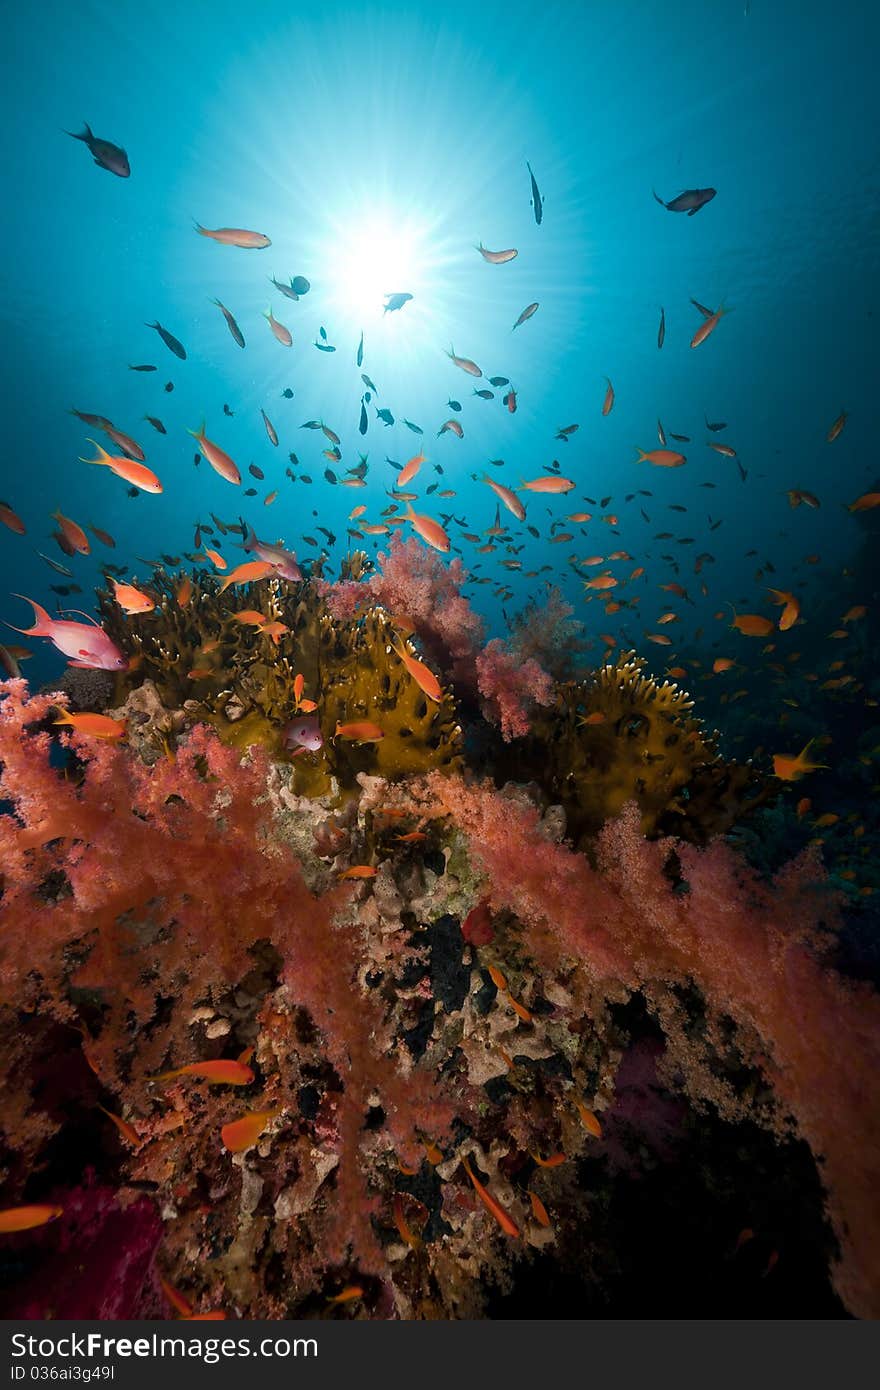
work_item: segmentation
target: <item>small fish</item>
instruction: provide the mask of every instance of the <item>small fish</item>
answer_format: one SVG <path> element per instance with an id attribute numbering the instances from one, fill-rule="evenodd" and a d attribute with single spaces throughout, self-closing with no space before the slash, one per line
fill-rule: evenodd
<path id="1" fill-rule="evenodd" d="M 108 467 L 112 473 L 139 489 L 154 494 L 162 494 L 163 486 L 156 474 L 142 463 L 122 456 L 112 456 L 93 440 L 87 440 L 98 450 L 98 457 L 93 459 L 79 458 L 81 462 Z"/>
<path id="2" fill-rule="evenodd" d="M 482 372 L 475 362 L 470 359 L 457 356 L 454 352 L 454 346 L 451 344 L 451 351 L 445 353 L 455 365 L 467 373 L 477 378 L 482 377 Z"/>
<path id="3" fill-rule="evenodd" d="M 75 552 L 88 555 L 91 549 L 89 541 L 82 528 L 73 520 L 63 515 L 59 509 L 51 514 L 53 519 L 58 522 L 64 539 L 69 547 L 67 553 L 71 554 Z"/>
<path id="4" fill-rule="evenodd" d="M 196 438 L 201 452 L 216 472 L 227 481 L 234 485 L 240 485 L 241 477 L 238 467 L 228 454 L 205 436 L 205 421 L 198 431 L 187 430 L 189 434 Z"/>
<path id="5" fill-rule="evenodd" d="M 63 710 L 58 718 L 53 721 L 54 726 L 67 726 L 79 733 L 96 738 L 111 741 L 118 741 L 126 736 L 127 720 L 119 721 L 103 714 L 86 712 L 78 713 Z"/>
<path id="6" fill-rule="evenodd" d="M 449 399 L 447 402 L 448 407 L 457 412 L 460 412 L 462 409 L 461 403 L 456 400 Z"/>
<path id="7" fill-rule="evenodd" d="M 264 234 L 246 229 L 223 227 L 225 228 L 209 229 L 195 221 L 195 229 L 199 235 L 212 239 L 221 244 L 246 249 L 262 249 L 272 244 L 270 238 Z"/>
<path id="8" fill-rule="evenodd" d="M 421 436 L 424 432 L 422 428 L 405 418 L 402 423 L 413 432 Z"/>
<path id="9" fill-rule="evenodd" d="M 311 287 L 308 279 L 301 275 L 297 275 L 291 278 L 291 286 L 296 295 L 301 297 L 308 293 Z"/>
<path id="10" fill-rule="evenodd" d="M 360 409 L 359 432 L 362 436 L 366 434 L 368 427 L 368 417 L 365 404 L 362 400 Z"/>
<path id="11" fill-rule="evenodd" d="M 470 1166 L 466 1157 L 462 1157 L 462 1164 L 477 1194 L 484 1205 L 497 1222 L 505 1234 L 513 1238 L 518 1238 L 520 1234 L 519 1229 L 506 1211 L 481 1182 L 477 1179 Z"/>
<path id="12" fill-rule="evenodd" d="M 665 310 L 661 305 L 660 312 L 660 317 L 657 341 L 658 350 L 662 349 L 665 339 Z"/>
<path id="13" fill-rule="evenodd" d="M 223 407 L 223 412 L 226 417 L 230 418 L 234 418 L 234 412 L 228 404 L 224 402 Z"/>
<path id="14" fill-rule="evenodd" d="M 656 466 L 671 468 L 683 466 L 686 462 L 686 457 L 679 453 L 665 449 L 661 449 L 650 451 L 644 451 L 637 447 L 638 458 L 637 462 L 647 461 Z"/>
<path id="15" fill-rule="evenodd" d="M 383 313 L 391 312 L 400 310 L 405 304 L 413 299 L 412 294 L 405 292 L 395 292 L 385 296 L 386 301 L 384 306 Z"/>
<path id="16" fill-rule="evenodd" d="M 691 348 L 695 348 L 702 344 L 715 329 L 723 316 L 732 311 L 722 305 L 715 312 L 704 318 L 704 322 L 700 325 L 690 343 Z"/>
<path id="17" fill-rule="evenodd" d="M 798 755 L 787 755 L 777 754 L 773 756 L 774 775 L 781 781 L 796 781 L 808 773 L 817 770 L 826 769 L 827 765 L 820 764 L 813 762 L 809 756 L 809 751 L 814 741 L 811 739 Z"/>
<path id="18" fill-rule="evenodd" d="M 264 315 L 276 340 L 282 345 L 289 347 L 292 345 L 292 335 L 285 325 L 276 320 L 270 306 L 264 313 Z"/>
<path id="19" fill-rule="evenodd" d="M 156 330 L 170 351 L 182 360 L 186 359 L 187 355 L 186 351 L 180 341 L 157 321 L 153 323 L 149 323 L 145 325 Z"/>
<path id="20" fill-rule="evenodd" d="M 114 591 L 114 599 L 126 614 L 133 614 L 144 613 L 152 611 L 156 605 L 153 598 L 139 590 L 133 585 L 120 582 L 114 578 L 110 578 Z"/>
<path id="21" fill-rule="evenodd" d="M 537 311 L 539 307 L 539 302 L 532 302 L 522 311 L 513 326 L 513 330 L 532 317 Z"/>
<path id="22" fill-rule="evenodd" d="M 393 426 L 394 422 L 394 418 L 390 410 L 386 408 L 381 409 L 377 409 L 376 413 L 378 418 L 382 419 L 386 426 Z"/>
<path id="23" fill-rule="evenodd" d="M 318 718 L 315 714 L 303 714 L 286 725 L 283 736 L 283 746 L 289 751 L 296 749 L 314 752 L 320 750 L 324 742 Z"/>
<path id="24" fill-rule="evenodd" d="M 525 508 L 514 492 L 503 485 L 496 483 L 484 474 L 482 480 L 489 485 L 506 508 L 521 522 L 525 517 Z"/>
<path id="25" fill-rule="evenodd" d="M 735 628 L 744 635 L 751 637 L 768 637 L 773 630 L 774 624 L 772 620 L 756 614 L 737 614 L 733 608 L 733 620 L 730 627 Z"/>
<path id="26" fill-rule="evenodd" d="M 600 1122 L 596 1115 L 579 1099 L 575 1099 L 573 1103 L 578 1112 L 585 1129 L 592 1135 L 597 1138 L 602 1138 L 602 1127 Z"/>
<path id="27" fill-rule="evenodd" d="M 473 394 L 485 400 L 490 400 L 494 399 L 494 392 L 486 388 L 480 389 L 474 388 Z"/>
<path id="28" fill-rule="evenodd" d="M 431 699 L 439 703 L 442 699 L 442 689 L 435 675 L 427 666 L 412 655 L 404 645 L 403 638 L 396 634 L 396 639 L 392 644 L 392 649 L 404 665 L 409 674 L 423 692 Z"/>
<path id="29" fill-rule="evenodd" d="M 88 624 L 53 619 L 42 606 L 25 596 L 16 594 L 31 605 L 34 611 L 35 624 L 31 629 L 20 629 L 10 624 L 6 624 L 24 635 L 48 637 L 59 651 L 70 659 L 69 664 L 78 667 L 116 671 L 128 668 L 128 660 L 100 625 L 90 619 Z"/>
<path id="30" fill-rule="evenodd" d="M 287 387 L 282 390 L 281 396 L 286 399 L 292 399 L 294 395 L 292 388 Z"/>
<path id="31" fill-rule="evenodd" d="M 233 1154 L 245 1152 L 256 1144 L 269 1122 L 280 1112 L 276 1109 L 250 1112 L 239 1119 L 228 1123 L 221 1128 L 221 1140 L 225 1148 Z"/>
<path id="32" fill-rule="evenodd" d="M 274 276 L 270 276 L 270 283 L 281 293 L 289 299 L 298 302 L 299 296 L 294 289 L 292 283 L 288 284 L 282 282 L 278 282 Z"/>
<path id="33" fill-rule="evenodd" d="M 652 190 L 654 198 L 660 205 L 673 212 L 687 212 L 688 216 L 693 216 L 703 207 L 716 196 L 716 190 L 711 188 L 687 190 L 682 192 L 669 202 L 665 202 Z"/>
<path id="34" fill-rule="evenodd" d="M 261 407 L 261 413 L 268 438 L 273 446 L 277 447 L 279 442 L 277 433 L 271 421 Z"/>
<path id="35" fill-rule="evenodd" d="M 130 164 L 126 151 L 114 143 L 94 136 L 88 124 L 86 123 L 83 133 L 65 132 L 72 137 L 85 143 L 98 166 L 123 178 L 130 177 Z"/>
<path id="36" fill-rule="evenodd" d="M 441 426 L 437 433 L 437 437 L 447 432 L 453 433 L 459 439 L 463 438 L 464 433 L 463 428 L 457 420 L 453 419 L 447 419 Z"/>
<path id="37" fill-rule="evenodd" d="M 98 1108 L 111 1120 L 122 1137 L 136 1149 L 141 1148 L 145 1142 L 128 1122 L 108 1110 L 99 1103 Z"/>
<path id="38" fill-rule="evenodd" d="M 541 225 L 543 214 L 543 205 L 536 181 L 530 165 L 527 160 L 527 167 L 530 175 L 532 196 L 530 202 L 533 207 L 536 224 Z"/>
<path id="39" fill-rule="evenodd" d="M 248 1085 L 254 1080 L 255 1074 L 250 1067 L 237 1060 L 217 1059 L 190 1063 L 178 1068 L 147 1078 L 154 1081 L 165 1081 L 184 1076 L 190 1076 L 215 1084 Z"/>
<path id="40" fill-rule="evenodd" d="M 362 880 L 374 878 L 377 874 L 377 870 L 375 867 L 366 865 L 355 865 L 347 869 L 339 875 L 341 880 Z"/>
<path id="41" fill-rule="evenodd" d="M 607 416 L 611 411 L 614 405 L 615 395 L 611 381 L 606 376 L 607 388 L 602 408 L 602 415 Z"/>
<path id="42" fill-rule="evenodd" d="M 163 423 L 158 417 L 154 417 L 146 414 L 143 418 L 158 432 L 162 434 L 167 434 L 167 430 Z"/>
<path id="43" fill-rule="evenodd" d="M 358 1285 L 348 1285 L 340 1293 L 326 1300 L 330 1304 L 337 1305 L 346 1303 L 363 1297 L 364 1289 Z"/>
<path id="44" fill-rule="evenodd" d="M 727 422 L 718 422 L 710 423 L 705 415 L 704 416 L 705 423 L 707 429 L 712 432 L 718 432 L 727 428 Z"/>
<path id="45" fill-rule="evenodd" d="M 738 457 L 736 451 L 732 446 L 714 441 L 707 441 L 707 446 L 711 448 L 718 453 L 725 457 L 734 458 Z"/>
<path id="46" fill-rule="evenodd" d="M 369 742 L 377 742 L 385 737 L 384 731 L 375 723 L 366 720 L 343 723 L 338 721 L 333 736 L 350 740 L 358 743 Z"/>
<path id="47" fill-rule="evenodd" d="M 252 463 L 251 462 L 248 469 L 249 473 L 258 480 L 260 481 L 264 480 L 265 475 L 259 467 Z"/>
<path id="48" fill-rule="evenodd" d="M 129 364 L 129 370 L 140 372 L 148 372 L 157 371 L 157 366 L 150 364 L 145 364 L 133 365 Z"/>
<path id="49" fill-rule="evenodd" d="M 880 492 L 868 492 L 863 494 L 852 503 L 847 505 L 847 510 L 852 513 L 870 510 L 880 505 Z"/>
<path id="50" fill-rule="evenodd" d="M 487 249 L 480 243 L 476 248 L 486 262 L 496 265 L 507 263 L 517 257 L 518 251 L 512 248 L 500 251 L 491 251 Z"/>
<path id="51" fill-rule="evenodd" d="M 32 1204 L 0 1210 L 0 1234 L 13 1233 L 39 1227 L 59 1218 L 63 1213 L 63 1207 L 59 1205 L 41 1204 Z"/>
<path id="52" fill-rule="evenodd" d="M 26 534 L 26 529 L 24 524 L 20 518 L 6 503 L 0 502 L 0 522 L 13 532 L 20 535 Z"/>
<path id="53" fill-rule="evenodd" d="M 254 561 L 246 562 L 238 566 L 225 577 L 219 587 L 219 593 L 224 592 L 230 586 L 253 582 L 267 577 L 274 572 L 275 567 L 265 559 Z"/>
<path id="54" fill-rule="evenodd" d="M 363 361 L 364 339 L 363 331 L 361 331 L 359 343 L 356 356 L 356 364 L 359 369 L 362 365 Z"/>
<path id="55" fill-rule="evenodd" d="M 406 514 L 407 520 L 410 521 L 416 531 L 429 546 L 442 552 L 448 552 L 450 548 L 449 536 L 440 525 L 428 516 L 417 514 L 413 511 L 412 506 L 408 502 Z"/>
<path id="56" fill-rule="evenodd" d="M 240 329 L 235 318 L 232 314 L 222 303 L 219 299 L 212 299 L 210 302 L 217 306 L 223 314 L 231 335 L 238 346 L 241 348 L 245 348 L 245 341 Z"/>

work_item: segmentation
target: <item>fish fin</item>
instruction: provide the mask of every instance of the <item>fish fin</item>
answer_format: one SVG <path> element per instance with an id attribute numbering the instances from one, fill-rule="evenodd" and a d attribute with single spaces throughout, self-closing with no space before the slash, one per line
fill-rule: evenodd
<path id="1" fill-rule="evenodd" d="M 88 143 L 93 137 L 89 124 L 84 122 L 85 129 L 84 133 L 79 133 L 64 131 L 71 137 L 82 141 Z"/>
<path id="2" fill-rule="evenodd" d="M 94 618 L 82 610 L 72 609 L 59 610 L 59 612 L 68 613 L 75 613 L 84 618 L 102 631 L 103 630 Z M 113 582 L 118 585 L 118 581 L 114 579 Z"/>
<path id="3" fill-rule="evenodd" d="M 101 457 L 95 460 L 87 459 L 80 457 L 79 461 L 92 464 L 103 464 L 109 460 L 110 456 L 106 450 L 98 443 L 91 439 L 87 439 L 87 442 L 92 443 Z M 148 419 L 145 415 L 143 419 Z"/>
<path id="4" fill-rule="evenodd" d="M 655 190 L 652 189 L 652 192 L 655 199 L 663 208 L 667 207 L 667 204 L 657 195 Z"/>
<path id="5" fill-rule="evenodd" d="M 31 604 L 34 611 L 35 625 L 32 629 L 26 630 L 7 623 L 5 625 L 24 635 L 46 636 L 50 635 L 52 620 L 47 611 L 35 601 L 17 593 L 13 593 L 13 597 L 18 597 Z"/>

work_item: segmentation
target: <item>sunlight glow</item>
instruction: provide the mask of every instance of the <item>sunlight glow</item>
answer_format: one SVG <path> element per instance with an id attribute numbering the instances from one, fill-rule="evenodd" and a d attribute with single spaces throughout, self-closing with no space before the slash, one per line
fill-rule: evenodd
<path id="1" fill-rule="evenodd" d="M 382 313 L 386 296 L 395 293 L 414 293 L 414 286 L 420 280 L 423 261 L 420 239 L 413 227 L 395 224 L 390 217 L 377 214 L 367 221 L 345 231 L 330 256 L 333 273 L 334 295 L 347 313 L 366 318 Z"/>

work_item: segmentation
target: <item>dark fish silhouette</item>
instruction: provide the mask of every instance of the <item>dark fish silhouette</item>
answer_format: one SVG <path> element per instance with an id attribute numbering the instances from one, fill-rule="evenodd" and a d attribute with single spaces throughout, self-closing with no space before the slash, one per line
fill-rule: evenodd
<path id="1" fill-rule="evenodd" d="M 413 298 L 412 294 L 404 292 L 399 292 L 385 295 L 386 302 L 384 306 L 383 314 L 392 311 L 400 310 L 405 304 Z"/>
<path id="2" fill-rule="evenodd" d="M 665 311 L 662 306 L 660 309 L 660 319 L 658 331 L 658 349 L 662 348 L 665 338 Z"/>
<path id="3" fill-rule="evenodd" d="M 269 277 L 274 287 L 286 297 L 291 300 L 298 301 L 299 295 L 293 287 L 292 280 L 290 285 L 280 282 L 274 277 Z"/>
<path id="4" fill-rule="evenodd" d="M 156 366 L 149 364 L 133 365 L 129 364 L 129 370 L 140 372 L 151 372 L 157 370 Z"/>
<path id="5" fill-rule="evenodd" d="M 93 136 L 91 129 L 86 122 L 84 133 L 64 132 L 72 137 L 85 143 L 88 147 L 96 165 L 126 179 L 130 174 L 130 164 L 125 150 L 111 142 Z"/>
<path id="6" fill-rule="evenodd" d="M 145 325 L 156 330 L 171 352 L 175 354 L 180 360 L 185 360 L 187 356 L 186 350 L 177 338 L 167 330 L 158 322 L 148 323 Z"/>
<path id="7" fill-rule="evenodd" d="M 367 412 L 363 400 L 361 404 L 359 427 L 359 432 L 362 436 L 366 434 L 368 426 L 368 421 Z"/>
<path id="8" fill-rule="evenodd" d="M 364 341 L 363 332 L 361 332 L 356 358 L 356 365 L 360 368 L 363 362 L 363 355 Z"/>
<path id="9" fill-rule="evenodd" d="M 382 419 L 386 426 L 392 426 L 394 423 L 394 418 L 389 409 L 377 409 L 377 416 Z"/>
<path id="10" fill-rule="evenodd" d="M 715 432 L 720 431 L 727 428 L 727 422 L 720 422 L 710 423 L 704 414 L 706 426 L 710 431 Z"/>
<path id="11" fill-rule="evenodd" d="M 540 225 L 542 221 L 543 211 L 543 206 L 542 201 L 535 178 L 530 165 L 527 160 L 527 167 L 529 171 L 531 182 L 532 200 L 536 224 Z"/>
<path id="12" fill-rule="evenodd" d="M 653 195 L 660 205 L 673 212 L 686 212 L 691 217 L 716 196 L 715 188 L 685 190 L 669 202 L 665 202 L 652 189 Z"/>
<path id="13" fill-rule="evenodd" d="M 291 282 L 291 286 L 296 296 L 304 296 L 310 289 L 310 282 L 303 276 L 299 275 L 292 278 Z"/>
<path id="14" fill-rule="evenodd" d="M 284 398 L 288 399 L 292 399 L 294 394 L 293 389 L 288 387 L 282 390 L 281 394 Z"/>

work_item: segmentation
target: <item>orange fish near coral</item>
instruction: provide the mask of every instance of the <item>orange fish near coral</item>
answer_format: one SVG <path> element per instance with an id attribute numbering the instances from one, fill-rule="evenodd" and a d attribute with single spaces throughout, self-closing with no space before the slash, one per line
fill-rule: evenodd
<path id="1" fill-rule="evenodd" d="M 497 483 L 484 474 L 482 481 L 489 485 L 506 508 L 521 522 L 525 517 L 525 508 L 512 490 L 501 484 Z"/>
<path id="2" fill-rule="evenodd" d="M 795 781 L 810 772 L 820 769 L 825 769 L 827 765 L 814 763 L 808 756 L 810 747 L 815 740 L 811 740 L 798 755 L 782 755 L 778 754 L 773 756 L 774 776 L 783 781 Z"/>
<path id="3" fill-rule="evenodd" d="M 650 451 L 644 451 L 636 445 L 639 457 L 637 462 L 647 461 L 653 465 L 667 468 L 680 467 L 686 463 L 686 457 L 678 452 L 666 449 L 658 449 Z"/>
<path id="4" fill-rule="evenodd" d="M 600 1122 L 596 1115 L 579 1099 L 575 1099 L 574 1104 L 578 1112 L 585 1129 L 592 1135 L 597 1138 L 602 1138 L 602 1127 Z"/>
<path id="5" fill-rule="evenodd" d="M 221 1137 L 224 1147 L 234 1154 L 243 1152 L 255 1145 L 269 1122 L 279 1113 L 277 1109 L 250 1112 L 236 1121 L 229 1122 L 221 1128 Z"/>
<path id="6" fill-rule="evenodd" d="M 0 1235 L 36 1228 L 58 1218 L 63 1214 L 63 1207 L 59 1205 L 33 1204 L 0 1210 Z"/>
<path id="7" fill-rule="evenodd" d="M 471 1168 L 466 1157 L 462 1157 L 462 1163 L 469 1178 L 477 1194 L 486 1208 L 495 1219 L 505 1234 L 513 1238 L 519 1238 L 520 1232 L 513 1220 L 502 1206 L 476 1177 Z"/>
<path id="8" fill-rule="evenodd" d="M 392 643 L 392 649 L 402 662 L 412 678 L 423 692 L 431 699 L 439 703 L 442 699 L 442 689 L 436 677 L 429 667 L 410 654 L 404 647 L 402 638 L 397 634 L 397 640 Z"/>
<path id="9" fill-rule="evenodd" d="M 773 621 L 760 615 L 752 614 L 746 614 L 738 615 L 733 608 L 733 621 L 731 625 L 744 635 L 751 637 L 766 637 L 773 631 L 774 625 Z"/>
<path id="10" fill-rule="evenodd" d="M 792 593 L 771 588 L 767 591 L 772 595 L 774 603 L 784 608 L 780 616 L 778 626 L 780 631 L 787 631 L 797 622 L 800 616 L 800 602 Z"/>
<path id="11" fill-rule="evenodd" d="M 254 1080 L 254 1072 L 250 1067 L 234 1060 L 218 1059 L 199 1062 L 194 1062 L 149 1078 L 154 1081 L 163 1081 L 185 1076 L 190 1076 L 215 1084 L 248 1085 Z"/>
<path id="12" fill-rule="evenodd" d="M 365 720 L 343 723 L 337 722 L 334 737 L 339 737 L 358 742 L 375 742 L 384 738 L 384 731 L 374 723 Z"/>
<path id="13" fill-rule="evenodd" d="M 442 552 L 448 552 L 450 548 L 450 541 L 448 535 L 440 525 L 428 516 L 415 513 L 412 507 L 408 502 L 406 516 L 416 531 L 429 546 Z"/>
<path id="14" fill-rule="evenodd" d="M 125 738 L 127 729 L 127 720 L 120 721 L 103 714 L 87 712 L 77 713 L 63 711 L 60 717 L 53 721 L 55 726 L 69 726 L 77 732 L 96 738 L 112 741 Z"/>
<path id="15" fill-rule="evenodd" d="M 126 614 L 139 614 L 152 611 L 155 607 L 155 601 L 147 594 L 138 589 L 133 585 L 119 582 L 113 577 L 111 581 L 114 587 L 114 599 Z"/>
<path id="16" fill-rule="evenodd" d="M 70 549 L 69 553 L 77 552 L 83 554 L 90 554 L 90 543 L 83 529 L 74 521 L 64 515 L 57 509 L 51 514 L 52 518 L 58 522 L 63 537 Z"/>
<path id="17" fill-rule="evenodd" d="M 267 561 L 259 560 L 244 563 L 238 566 L 226 576 L 220 585 L 219 592 L 224 592 L 229 586 L 253 582 L 274 573 L 275 567 Z"/>
<path id="18" fill-rule="evenodd" d="M 339 875 L 341 880 L 359 880 L 370 879 L 376 877 L 377 871 L 376 867 L 365 865 L 356 865 L 350 867 Z"/>
<path id="19" fill-rule="evenodd" d="M 145 1142 L 128 1122 L 117 1116 L 99 1104 L 98 1108 L 111 1120 L 122 1137 L 136 1149 L 141 1148 Z"/>

